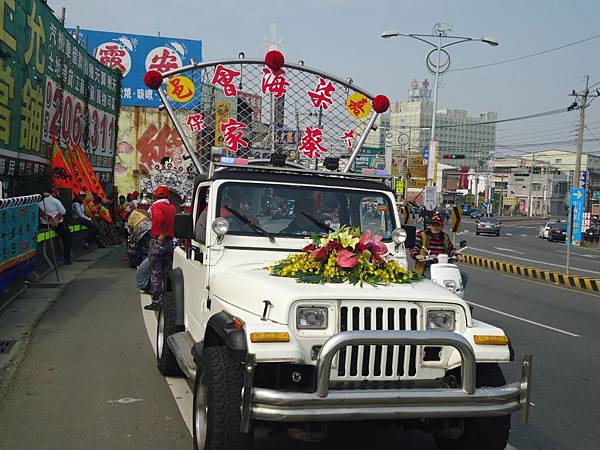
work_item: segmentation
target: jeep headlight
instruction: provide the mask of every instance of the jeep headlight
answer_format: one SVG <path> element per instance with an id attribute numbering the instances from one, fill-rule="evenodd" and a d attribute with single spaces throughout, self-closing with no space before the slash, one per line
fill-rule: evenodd
<path id="1" fill-rule="evenodd" d="M 457 286 L 457 284 L 455 280 L 444 280 L 443 283 L 446 288 L 453 292 L 456 290 Z"/>
<path id="2" fill-rule="evenodd" d="M 299 307 L 296 312 L 296 324 L 298 329 L 326 329 L 328 325 L 328 312 L 327 307 Z"/>
<path id="3" fill-rule="evenodd" d="M 427 319 L 426 328 L 429 330 L 454 331 L 455 327 L 455 312 L 446 310 L 429 310 L 427 313 Z"/>

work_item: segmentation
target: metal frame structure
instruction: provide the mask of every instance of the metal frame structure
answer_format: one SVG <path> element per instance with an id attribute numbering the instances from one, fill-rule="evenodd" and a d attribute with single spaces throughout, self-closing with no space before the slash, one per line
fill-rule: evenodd
<path id="1" fill-rule="evenodd" d="M 206 175 L 206 170 L 202 165 L 197 156 L 182 126 L 177 119 L 175 111 L 168 99 L 164 89 L 161 85 L 157 90 L 163 105 L 160 109 L 166 109 L 167 112 L 181 138 L 185 148 L 197 171 L 202 175 Z M 245 57 L 236 59 L 227 59 L 197 63 L 192 64 L 166 72 L 162 75 L 165 80 L 171 77 L 183 74 L 189 71 L 194 70 L 204 69 L 221 65 L 254 65 L 265 66 L 265 61 L 261 59 L 247 59 Z M 303 64 L 295 64 L 285 63 L 281 68 L 293 69 L 297 71 L 321 77 L 326 80 L 334 82 L 346 88 L 362 94 L 372 101 L 374 97 L 370 92 L 354 85 L 351 79 L 346 80 L 316 69 L 304 66 Z M 343 172 L 348 173 L 352 168 L 363 146 L 379 115 L 379 113 L 373 110 L 372 114 L 363 133 L 349 158 L 348 162 Z"/>

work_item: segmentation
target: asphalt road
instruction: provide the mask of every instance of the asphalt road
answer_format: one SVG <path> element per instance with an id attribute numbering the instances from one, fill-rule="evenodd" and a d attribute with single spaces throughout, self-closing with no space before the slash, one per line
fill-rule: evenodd
<path id="1" fill-rule="evenodd" d="M 58 448 L 63 449 L 125 449 L 140 448 L 187 449 L 192 447 L 190 434 L 191 390 L 184 379 L 164 379 L 156 370 L 153 347 L 155 317 L 141 308 L 148 298 L 141 298 L 134 285 L 134 272 L 121 261 L 121 251 L 115 251 L 70 285 L 61 300 L 48 311 L 35 330 L 27 355 L 0 403 L 0 449 Z M 511 338 L 519 361 L 524 352 L 534 353 L 533 411 L 530 424 L 522 426 L 514 416 L 509 449 L 594 449 L 600 440 L 599 417 L 600 392 L 596 379 L 600 366 L 597 356 L 600 343 L 600 297 L 472 268 L 466 268 L 472 277 L 466 297 L 474 304 L 475 317 L 504 328 Z M 326 443 L 308 444 L 288 440 L 286 436 L 256 437 L 255 449 L 396 449 L 435 450 L 432 438 L 423 433 L 375 429 L 368 424 L 334 433 Z M 504 366 L 507 379 L 512 382 L 520 376 L 520 363 Z"/>
<path id="2" fill-rule="evenodd" d="M 476 236 L 475 231 L 475 223 L 471 220 L 463 220 L 463 229 L 457 240 L 466 239 L 469 247 L 466 252 L 483 257 L 539 268 L 561 272 L 565 273 L 566 261 L 566 244 L 556 242 L 552 243 L 538 237 L 538 233 L 541 223 L 502 223 L 501 228 L 501 236 L 483 235 Z M 593 278 L 600 278 L 600 249 L 595 249 L 583 247 L 571 247 L 570 273 Z"/>

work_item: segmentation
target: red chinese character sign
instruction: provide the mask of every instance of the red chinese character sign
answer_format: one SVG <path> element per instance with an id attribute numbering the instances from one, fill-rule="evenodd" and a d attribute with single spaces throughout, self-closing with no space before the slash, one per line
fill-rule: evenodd
<path id="1" fill-rule="evenodd" d="M 221 65 L 218 65 L 215 70 L 210 84 L 221 86 L 226 97 L 233 97 L 237 95 L 237 91 L 235 83 L 235 79 L 242 73 L 231 69 L 228 69 Z"/>
<path id="2" fill-rule="evenodd" d="M 131 57 L 128 50 L 123 46 L 114 42 L 105 42 L 99 46 L 98 45 L 96 57 L 99 62 L 111 68 L 118 68 L 123 74 L 125 77 L 129 72 L 132 65 Z"/>
<path id="3" fill-rule="evenodd" d="M 181 67 L 182 63 L 180 55 L 175 51 L 167 47 L 156 47 L 150 51 L 146 57 L 145 65 L 147 70 L 156 70 L 162 73 Z"/>
<path id="4" fill-rule="evenodd" d="M 195 87 L 193 83 L 189 78 L 182 76 L 176 76 L 169 79 L 167 86 L 167 93 L 170 98 L 177 102 L 181 103 L 190 101 L 194 97 L 195 91 Z"/>
<path id="5" fill-rule="evenodd" d="M 321 153 L 326 153 L 327 149 L 322 145 L 323 137 L 323 132 L 320 128 L 312 129 L 306 126 L 305 133 L 302 138 L 300 146 L 299 145 L 298 150 L 304 153 L 307 157 L 312 159 L 321 157 Z"/>
<path id="6" fill-rule="evenodd" d="M 243 139 L 244 131 L 247 127 L 247 125 L 232 118 L 231 118 L 226 122 L 222 122 L 219 126 L 220 131 L 223 136 L 223 141 L 226 148 L 233 152 L 237 152 L 239 147 L 248 148 L 248 143 Z"/>
<path id="7" fill-rule="evenodd" d="M 341 139 L 345 142 L 349 152 L 351 152 L 353 148 L 354 132 L 354 130 L 349 130 L 341 135 L 340 138 Z"/>
<path id="8" fill-rule="evenodd" d="M 203 120 L 203 114 L 199 113 L 197 114 L 192 114 L 187 117 L 186 122 L 190 131 L 193 132 L 200 132 L 206 128 L 206 124 Z"/>
<path id="9" fill-rule="evenodd" d="M 354 117 L 359 119 L 364 118 L 370 113 L 371 109 L 371 104 L 368 98 L 364 95 L 360 93 L 356 93 L 347 98 L 346 107 L 349 114 Z"/>
<path id="10" fill-rule="evenodd" d="M 261 86 L 262 93 L 265 94 L 269 93 L 273 94 L 275 98 L 279 98 L 287 93 L 287 88 L 289 84 L 286 80 L 285 75 L 285 71 L 281 69 L 274 71 L 266 67 L 263 70 L 263 76 Z"/>
<path id="11" fill-rule="evenodd" d="M 314 107 L 318 109 L 322 107 L 326 111 L 332 103 L 332 96 L 336 89 L 333 85 L 331 81 L 327 81 L 323 78 L 319 78 L 319 82 L 316 87 L 313 91 L 308 91 L 307 93 Z"/>

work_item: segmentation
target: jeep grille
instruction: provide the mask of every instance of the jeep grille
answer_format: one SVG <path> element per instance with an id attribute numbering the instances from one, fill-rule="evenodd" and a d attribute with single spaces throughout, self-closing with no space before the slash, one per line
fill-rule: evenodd
<path id="1" fill-rule="evenodd" d="M 416 346 L 393 346 L 378 345 L 374 346 L 357 346 L 347 347 L 339 351 L 337 367 L 332 368 L 331 380 L 344 381 L 369 380 L 395 380 L 416 378 L 418 372 L 417 357 L 420 349 Z M 420 330 L 420 310 L 413 305 L 407 305 L 399 306 L 397 302 L 386 306 L 370 306 L 356 302 L 342 302 L 340 313 L 340 331 L 369 330 Z"/>

